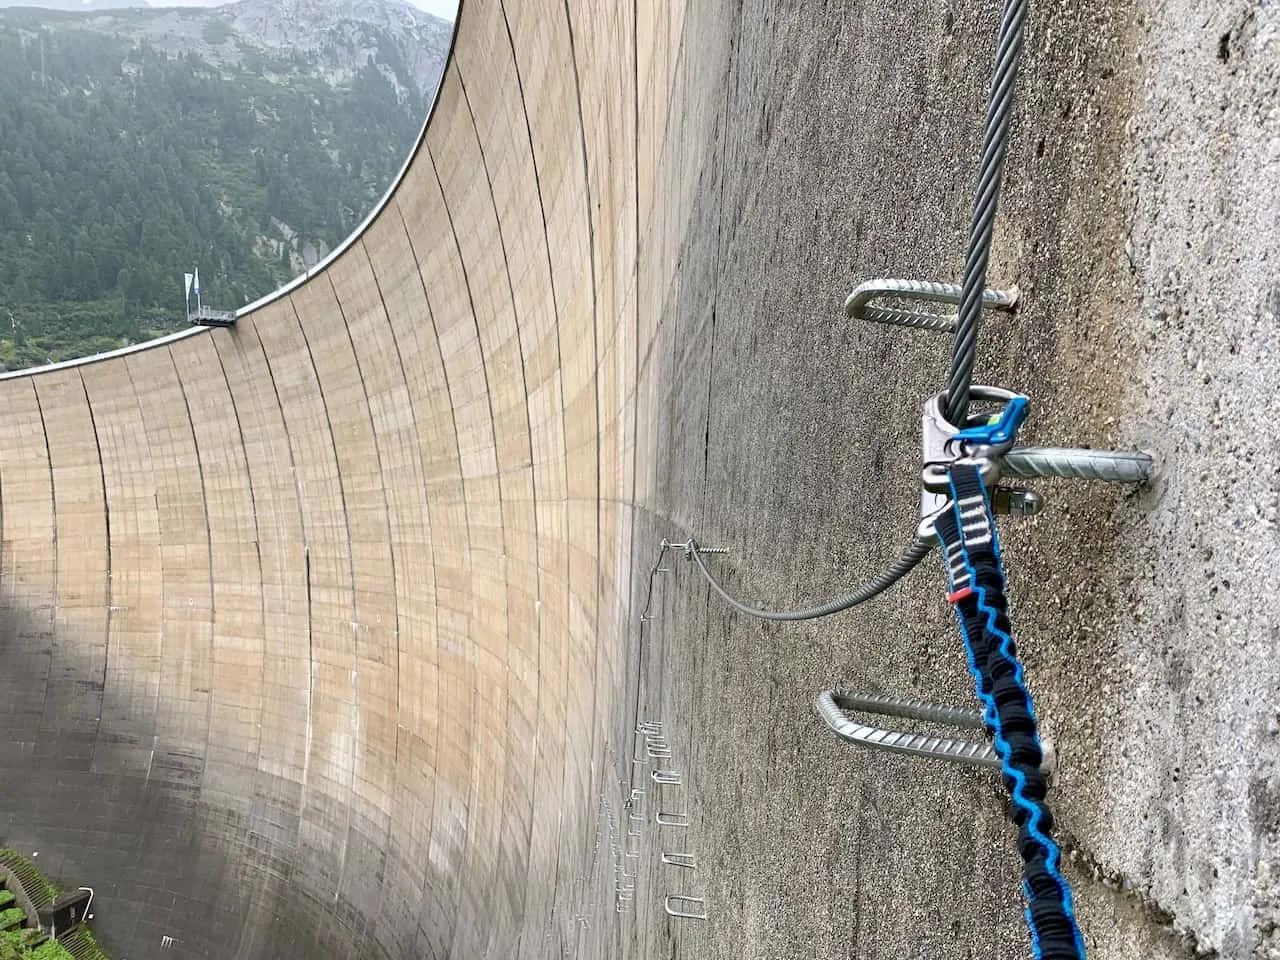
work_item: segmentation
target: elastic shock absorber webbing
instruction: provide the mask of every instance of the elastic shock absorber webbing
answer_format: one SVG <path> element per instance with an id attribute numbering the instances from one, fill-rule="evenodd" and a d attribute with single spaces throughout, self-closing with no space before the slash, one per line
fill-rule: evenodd
<path id="1" fill-rule="evenodd" d="M 1026 915 L 1036 960 L 1085 960 L 1084 943 L 1076 921 L 1070 889 L 1059 868 L 1060 851 L 1052 838 L 1053 817 L 1045 801 L 1047 783 L 1040 769 L 1042 754 L 1035 715 L 1011 634 L 999 545 L 986 488 L 978 465 L 961 462 L 950 465 L 951 507 L 936 518 L 935 531 L 943 551 L 950 587 L 948 599 L 956 610 L 970 666 L 1002 766 L 1005 785 L 1011 797 L 1011 817 L 1018 829 L 1018 850 L 1023 862 L 1024 890 L 1027 901 Z"/>

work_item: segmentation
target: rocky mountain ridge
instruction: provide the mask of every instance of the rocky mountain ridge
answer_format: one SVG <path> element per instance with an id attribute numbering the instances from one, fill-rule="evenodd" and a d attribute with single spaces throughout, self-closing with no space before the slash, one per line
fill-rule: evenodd
<path id="1" fill-rule="evenodd" d="M 266 54 L 266 70 L 281 73 L 307 68 L 333 84 L 345 83 L 370 62 L 396 87 L 402 98 L 428 105 L 433 97 L 439 72 L 452 36 L 452 24 L 399 0 L 241 0 L 215 7 L 167 7 L 123 6 L 130 0 L 95 0 L 87 6 L 74 0 L 41 0 L 40 8 L 0 1 L 0 24 L 7 22 L 31 33 L 33 41 L 41 31 L 83 30 L 140 42 L 173 57 L 194 54 L 213 65 L 241 66 L 251 53 Z"/>
<path id="2" fill-rule="evenodd" d="M 0 333 L 0 364 L 11 369 L 113 348 L 165 332 L 184 322 L 181 275 L 199 265 L 205 305 L 228 309 L 253 301 L 313 265 L 353 230 L 383 194 L 411 148 L 436 89 L 448 52 L 453 25 L 396 0 L 243 0 L 219 7 L 73 11 L 12 7 L 0 9 L 0 315 L 10 322 Z"/>

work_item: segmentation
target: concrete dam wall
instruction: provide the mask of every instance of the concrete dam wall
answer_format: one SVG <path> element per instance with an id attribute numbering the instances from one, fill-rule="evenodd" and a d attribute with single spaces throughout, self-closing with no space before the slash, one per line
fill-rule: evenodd
<path id="1" fill-rule="evenodd" d="M 873 574 L 915 530 L 919 402 L 940 388 L 950 341 L 844 321 L 843 296 L 868 276 L 959 277 L 999 5 L 464 0 L 452 55 L 425 133 L 386 203 L 333 259 L 221 329 L 195 331 L 100 358 L 0 378 L 0 838 L 67 883 L 95 886 L 95 927 L 120 957 L 730 958 L 1027 956 L 1012 836 L 993 776 L 866 754 L 836 742 L 811 712 L 817 690 L 837 686 L 973 704 L 935 558 L 882 600 L 828 621 L 779 628 L 730 614 L 681 560 L 647 592 L 659 538 L 693 535 L 732 551 L 716 568 L 737 593 L 779 607 L 828 598 Z M 1275 511 L 1280 378 L 1275 349 L 1279 116 L 1249 105 L 1274 103 L 1279 29 L 1270 5 L 1150 0 L 1033 8 L 990 277 L 1023 289 L 1018 313 L 987 321 L 976 379 L 1031 393 L 1030 442 L 1150 448 L 1162 471 L 1146 491 L 1052 487 L 1049 511 L 1006 530 L 1012 611 L 1033 694 L 1064 763 L 1054 803 L 1092 957 L 1270 956 L 1280 924 L 1276 623 Z M 630 781 L 634 726 L 643 717 L 665 722 L 691 824 L 676 837 L 645 828 L 634 912 L 616 914 L 609 845 Z M 660 906 L 679 881 L 709 905 L 708 921 L 669 922 Z M 699 871 L 672 876 L 657 853 L 680 846 L 698 854 Z"/>
<path id="2" fill-rule="evenodd" d="M 0 383 L 4 600 L 3 761 L 11 837 L 45 838 L 43 866 L 73 879 L 91 872 L 116 884 L 114 912 L 99 889 L 99 914 L 108 933 L 129 913 L 130 956 L 169 935 L 190 956 L 359 956 L 372 945 L 397 956 L 543 956 L 554 896 L 584 857 L 581 825 L 595 807 L 603 729 L 614 712 L 620 574 L 627 574 L 639 363 L 652 332 L 637 328 L 636 203 L 652 205 L 652 185 L 635 183 L 636 116 L 614 102 L 633 103 L 637 69 L 651 91 L 665 70 L 671 11 L 467 2 L 430 126 L 389 202 L 338 258 L 289 292 L 240 317 L 234 330 L 207 331 L 112 357 Z M 658 120 L 652 107 L 642 119 L 647 144 Z"/>

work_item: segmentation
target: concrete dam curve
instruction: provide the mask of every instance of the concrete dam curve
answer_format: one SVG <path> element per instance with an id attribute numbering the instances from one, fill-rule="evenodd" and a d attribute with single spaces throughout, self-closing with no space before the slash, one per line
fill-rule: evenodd
<path id="1" fill-rule="evenodd" d="M 939 389 L 946 339 L 849 325 L 839 307 L 856 282 L 874 276 L 958 277 L 994 40 L 998 4 L 815 4 L 465 0 L 432 117 L 389 198 L 334 258 L 219 328 L 0 379 L 0 839 L 66 882 L 92 884 L 101 938 L 126 959 L 358 957 L 469 958 L 1019 956 L 1026 948 L 1010 834 L 992 777 L 851 751 L 824 733 L 810 706 L 819 688 L 848 686 L 967 705 L 973 696 L 931 561 L 883 600 L 833 620 L 780 628 L 731 616 L 682 565 L 647 585 L 660 537 L 693 534 L 731 549 L 722 573 L 739 593 L 783 606 L 835 595 L 877 570 L 913 531 L 920 400 Z M 977 378 L 1032 394 L 1031 442 L 1147 447 L 1161 459 L 1160 481 L 1141 492 L 1056 487 L 1051 510 L 1007 531 L 1012 598 L 1036 703 L 1064 758 L 1056 804 L 1093 956 L 1185 958 L 1186 939 L 1223 957 L 1263 956 L 1280 928 L 1275 724 L 1277 573 L 1256 559 L 1258 537 L 1275 549 L 1274 429 L 1280 374 L 1271 340 L 1280 177 L 1267 178 L 1278 118 L 1252 109 L 1274 82 L 1275 12 L 1234 0 L 1203 14 L 1192 0 L 1145 0 L 1136 7 L 1062 3 L 1032 14 L 991 275 L 1024 291 L 1018 313 L 988 321 Z M 662 915 L 661 835 L 646 827 L 635 911 L 616 913 L 609 849 L 630 783 L 634 727 L 662 718 L 685 781 L 686 843 L 701 865 L 682 892 L 706 899 L 709 920 L 681 925 Z"/>
<path id="2" fill-rule="evenodd" d="M 241 316 L 233 331 L 204 332 L 112 357 L 6 380 L 0 388 L 5 610 L 5 784 L 24 812 L 15 832 L 46 837 L 43 865 L 73 877 L 98 860 L 128 921 L 129 957 L 170 938 L 189 956 L 358 956 L 372 944 L 399 956 L 540 956 L 559 875 L 584 856 L 575 825 L 587 821 L 616 674 L 617 574 L 625 572 L 636 400 L 636 187 L 619 192 L 615 170 L 634 170 L 635 117 L 612 107 L 635 80 L 633 17 L 562 6 L 467 2 L 429 127 L 389 202 L 341 256 L 287 293 Z M 646 22 L 645 58 L 660 41 Z"/>

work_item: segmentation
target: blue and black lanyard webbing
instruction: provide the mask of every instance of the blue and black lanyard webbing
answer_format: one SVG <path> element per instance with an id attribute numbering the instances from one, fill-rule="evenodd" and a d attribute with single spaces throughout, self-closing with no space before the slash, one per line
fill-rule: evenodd
<path id="1" fill-rule="evenodd" d="M 1004 781 L 1012 801 L 1011 817 L 1018 829 L 1018 851 L 1023 861 L 1024 891 L 1027 901 L 1026 915 L 1036 960 L 1084 960 L 1084 945 L 1074 914 L 1071 891 L 1059 868 L 1060 851 L 1052 838 L 1053 817 L 1045 801 L 1047 783 L 1041 768 L 1042 754 L 1034 711 L 1011 635 L 999 545 L 985 485 L 977 466 L 958 462 L 950 467 L 951 509 L 943 511 L 934 524 L 943 551 L 950 585 L 949 600 L 956 610 L 976 688 L 1001 761 Z"/>

